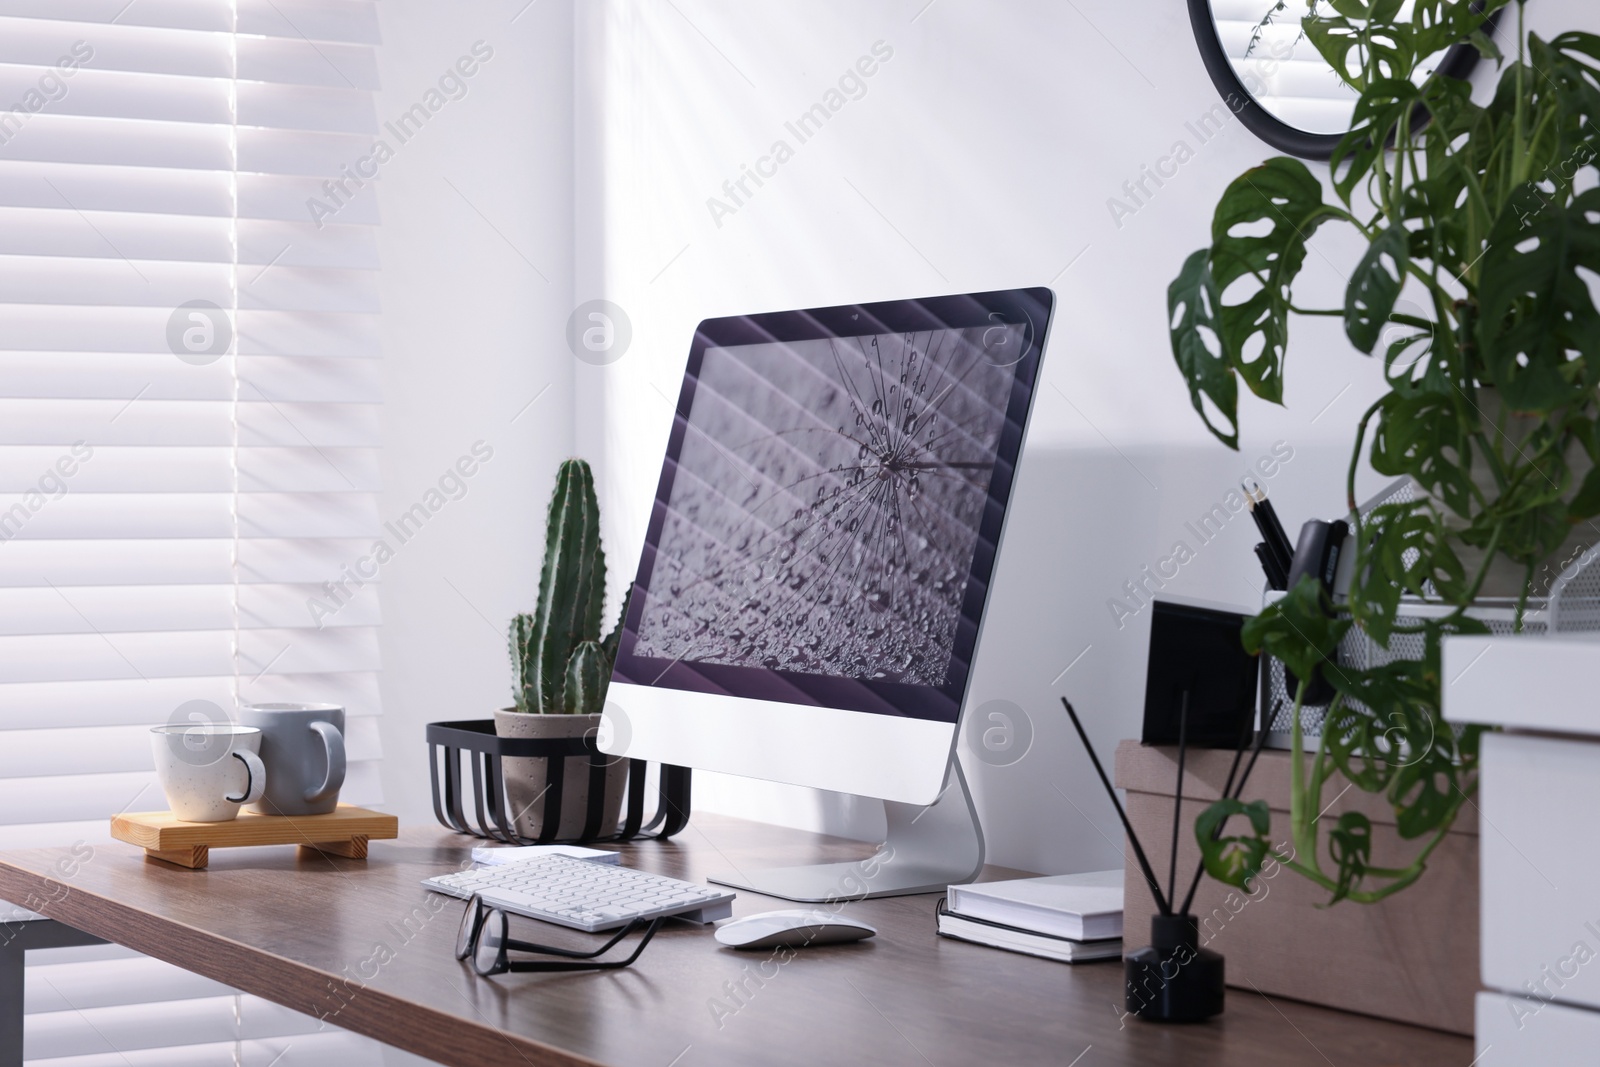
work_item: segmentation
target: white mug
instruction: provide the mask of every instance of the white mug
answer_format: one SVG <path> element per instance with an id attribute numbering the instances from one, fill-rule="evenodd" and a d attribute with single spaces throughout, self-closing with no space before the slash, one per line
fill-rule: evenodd
<path id="1" fill-rule="evenodd" d="M 152 747 L 157 773 L 172 812 L 185 822 L 223 822 L 235 819 L 242 805 L 259 800 L 265 791 L 267 774 L 259 754 L 262 733 L 258 728 L 224 723 L 197 723 L 190 725 L 171 724 L 152 728 Z"/>

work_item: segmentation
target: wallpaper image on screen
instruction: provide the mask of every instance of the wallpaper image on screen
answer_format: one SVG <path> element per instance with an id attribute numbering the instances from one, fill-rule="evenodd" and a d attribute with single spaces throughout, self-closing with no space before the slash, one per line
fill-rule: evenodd
<path id="1" fill-rule="evenodd" d="M 1028 342 L 1018 326 L 975 328 L 707 348 L 701 362 L 634 650 L 637 656 L 931 686 L 945 683 L 1018 361 Z"/>

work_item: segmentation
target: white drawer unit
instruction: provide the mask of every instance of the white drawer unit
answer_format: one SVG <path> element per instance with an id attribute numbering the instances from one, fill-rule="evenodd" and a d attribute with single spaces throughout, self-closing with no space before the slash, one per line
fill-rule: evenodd
<path id="1" fill-rule="evenodd" d="M 1596 849 L 1595 819 L 1600 810 L 1600 742 L 1528 735 L 1487 734 L 1483 737 L 1480 797 L 1482 980 L 1490 988 L 1600 1009 L 1600 849 Z"/>
<path id="2" fill-rule="evenodd" d="M 1476 1030 L 1474 1067 L 1593 1067 L 1600 1062 L 1600 1013 L 1558 1004 L 1545 1004 L 1499 993 L 1480 992 L 1476 1000 Z"/>
<path id="3" fill-rule="evenodd" d="M 1596 827 L 1600 809 L 1600 644 L 1590 636 L 1451 637 L 1443 646 L 1444 714 L 1449 721 L 1503 726 L 1507 732 L 1483 735 L 1480 783 L 1481 979 L 1486 989 L 1476 1001 L 1477 1067 L 1600 1065 L 1600 847 Z"/>

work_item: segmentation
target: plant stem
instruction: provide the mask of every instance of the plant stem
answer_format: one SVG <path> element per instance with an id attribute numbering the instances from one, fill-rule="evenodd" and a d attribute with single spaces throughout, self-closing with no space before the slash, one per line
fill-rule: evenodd
<path id="1" fill-rule="evenodd" d="M 1525 576 L 1516 607 L 1514 625 L 1514 633 L 1520 634 L 1524 632 L 1524 622 L 1526 609 L 1531 590 L 1536 564 L 1533 560 L 1526 564 Z"/>
<path id="2" fill-rule="evenodd" d="M 1363 414 L 1358 423 L 1355 440 L 1347 475 L 1347 501 L 1350 512 L 1354 515 L 1359 550 L 1362 520 L 1355 495 L 1355 482 L 1367 430 L 1371 418 L 1378 412 L 1382 405 L 1382 398 L 1372 404 Z"/>
<path id="3" fill-rule="evenodd" d="M 1466 610 L 1477 597 L 1479 591 L 1484 583 L 1495 556 L 1504 528 L 1504 521 L 1495 526 L 1481 566 L 1471 587 L 1467 592 L 1461 604 L 1457 605 L 1453 617 L 1464 615 Z"/>
<path id="4" fill-rule="evenodd" d="M 1291 772 L 1290 795 L 1291 838 L 1298 857 L 1308 857 L 1314 870 L 1317 864 L 1314 848 L 1308 850 L 1303 830 L 1306 816 L 1306 809 L 1304 785 L 1306 775 L 1301 716 L 1304 699 L 1310 684 L 1310 678 L 1301 678 L 1298 684 L 1292 711 L 1291 734 Z"/>

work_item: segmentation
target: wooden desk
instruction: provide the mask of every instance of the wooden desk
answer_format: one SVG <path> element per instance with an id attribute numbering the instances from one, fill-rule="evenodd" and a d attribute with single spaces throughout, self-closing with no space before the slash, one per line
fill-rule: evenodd
<path id="1" fill-rule="evenodd" d="M 275 848 L 220 851 L 206 870 L 187 870 L 144 859 L 142 851 L 118 844 L 102 845 L 68 877 L 56 867 L 67 849 L 0 853 L 0 899 L 50 899 L 43 911 L 57 920 L 346 1028 L 450 1065 L 538 1067 L 590 1063 L 668 1067 L 708 1064 L 876 1064 L 938 1067 L 1032 1063 L 1097 1067 L 1175 1063 L 1235 1067 L 1336 1064 L 1464 1067 L 1473 1057 L 1468 1039 L 1230 990 L 1224 1017 L 1207 1024 L 1168 1028 L 1120 1018 L 1121 968 L 1116 962 L 1068 966 L 936 937 L 933 895 L 851 903 L 847 911 L 879 926 L 880 936 L 861 944 L 808 948 L 781 965 L 768 953 L 739 953 L 716 946 L 707 927 L 670 923 L 630 970 L 596 974 L 513 974 L 482 980 L 452 958 L 461 905 L 425 892 L 418 880 L 462 865 L 474 840 L 432 828 L 414 828 L 390 842 L 374 842 L 366 862 Z M 627 847 L 628 864 L 696 881 L 719 869 L 864 857 L 867 846 L 733 819 L 698 814 L 679 840 Z M 512 935 L 582 943 L 588 936 L 513 918 Z M 741 892 L 736 915 L 794 905 Z"/>

